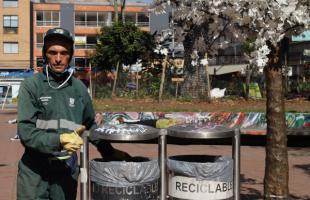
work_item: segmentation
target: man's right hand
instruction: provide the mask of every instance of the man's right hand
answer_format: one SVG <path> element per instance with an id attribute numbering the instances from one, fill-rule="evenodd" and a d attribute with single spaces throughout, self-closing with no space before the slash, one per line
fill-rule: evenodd
<path id="1" fill-rule="evenodd" d="M 66 133 L 61 134 L 60 137 L 60 142 L 64 149 L 70 152 L 74 152 L 78 150 L 81 146 L 83 143 L 83 141 L 79 135 L 82 134 L 85 129 L 85 127 L 82 127 L 72 132 Z"/>

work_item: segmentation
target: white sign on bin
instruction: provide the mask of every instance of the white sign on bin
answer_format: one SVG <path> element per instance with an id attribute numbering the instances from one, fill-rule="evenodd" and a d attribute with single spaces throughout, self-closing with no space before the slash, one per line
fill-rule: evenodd
<path id="1" fill-rule="evenodd" d="M 197 180 L 196 178 L 180 176 L 173 176 L 175 177 L 170 177 L 169 184 L 169 196 L 182 199 L 187 199 L 196 200 L 207 199 L 214 200 L 223 199 L 227 199 L 233 196 L 233 183 L 232 181 L 228 182 L 212 181 L 202 180 Z"/>

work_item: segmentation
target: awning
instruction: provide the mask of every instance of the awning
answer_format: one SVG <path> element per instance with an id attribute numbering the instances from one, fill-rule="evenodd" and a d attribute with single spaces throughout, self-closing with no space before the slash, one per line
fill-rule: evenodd
<path id="1" fill-rule="evenodd" d="M 24 77 L 32 76 L 33 75 L 33 71 L 17 71 L 11 72 L 3 71 L 1 72 L 0 73 L 0 77 Z"/>
<path id="2" fill-rule="evenodd" d="M 0 70 L 9 70 L 7 71 L 12 70 L 25 70 L 29 69 L 29 66 L 0 66 Z"/>
<path id="3" fill-rule="evenodd" d="M 229 73 L 245 71 L 247 64 L 239 64 L 235 65 L 220 65 L 210 66 L 208 67 L 208 71 L 210 75 L 220 75 Z"/>

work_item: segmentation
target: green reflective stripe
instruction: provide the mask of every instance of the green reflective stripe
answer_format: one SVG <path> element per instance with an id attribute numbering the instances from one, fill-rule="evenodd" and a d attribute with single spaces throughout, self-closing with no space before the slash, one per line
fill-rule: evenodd
<path id="1" fill-rule="evenodd" d="M 45 129 L 55 129 L 59 128 L 57 126 L 57 120 L 44 120 L 38 119 L 36 122 L 36 128 Z"/>
<path id="2" fill-rule="evenodd" d="M 77 124 L 75 122 L 64 119 L 60 119 L 60 128 L 64 128 L 72 130 L 74 130 L 81 127 L 83 125 Z"/>

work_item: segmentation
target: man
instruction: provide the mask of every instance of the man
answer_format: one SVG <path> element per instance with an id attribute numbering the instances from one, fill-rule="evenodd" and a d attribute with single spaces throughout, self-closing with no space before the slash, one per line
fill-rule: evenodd
<path id="1" fill-rule="evenodd" d="M 71 60 L 74 52 L 73 46 L 74 40 L 70 32 L 61 28 L 55 28 L 47 31 L 44 41 L 42 52 L 45 65 L 42 73 L 38 73 L 24 81 L 20 87 L 18 101 L 18 131 L 21 142 L 26 149 L 18 165 L 17 186 L 17 200 L 24 200 L 45 199 L 60 200 L 76 200 L 78 172 L 77 153 L 83 143 L 79 135 L 85 127 L 88 130 L 96 127 L 94 120 L 95 115 L 87 89 L 82 82 L 73 77 L 73 68 L 69 66 Z M 113 148 L 110 144 L 104 141 L 93 141 L 103 156 L 113 157 L 117 160 L 126 159 L 129 155 Z"/>

